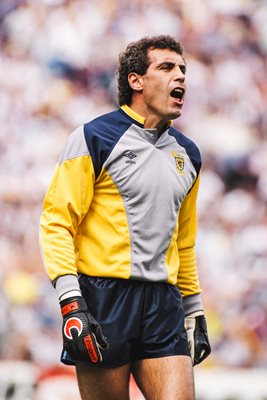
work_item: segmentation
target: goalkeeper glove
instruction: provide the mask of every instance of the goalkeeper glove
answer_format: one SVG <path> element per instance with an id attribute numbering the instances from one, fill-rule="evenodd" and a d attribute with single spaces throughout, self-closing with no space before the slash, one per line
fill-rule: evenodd
<path id="1" fill-rule="evenodd" d="M 189 346 L 192 360 L 194 366 L 200 363 L 210 354 L 211 350 L 209 341 L 208 337 L 206 320 L 203 311 L 197 311 L 192 313 L 185 317 L 185 326 L 187 333 Z"/>
<path id="2" fill-rule="evenodd" d="M 89 312 L 85 300 L 82 296 L 74 296 L 60 301 L 61 311 L 63 318 L 63 344 L 65 349 L 71 358 L 76 361 L 88 361 L 98 365 L 102 360 L 102 355 L 100 350 L 108 349 L 108 343 L 106 338 L 103 334 L 100 325 Z"/>

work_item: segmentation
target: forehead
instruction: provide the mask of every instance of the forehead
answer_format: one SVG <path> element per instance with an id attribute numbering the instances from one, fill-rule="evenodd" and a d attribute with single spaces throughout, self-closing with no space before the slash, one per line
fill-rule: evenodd
<path id="1" fill-rule="evenodd" d="M 181 65 L 185 65 L 185 61 L 181 55 L 171 50 L 167 49 L 150 49 L 148 52 L 148 57 L 150 61 L 150 65 L 159 64 L 165 62 L 170 62 Z"/>

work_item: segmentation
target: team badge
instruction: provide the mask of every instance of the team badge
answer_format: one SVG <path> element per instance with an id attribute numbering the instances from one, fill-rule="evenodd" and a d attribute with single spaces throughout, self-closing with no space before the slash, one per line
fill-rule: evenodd
<path id="1" fill-rule="evenodd" d="M 180 154 L 178 154 L 174 151 L 171 153 L 175 160 L 176 169 L 179 174 L 183 175 L 185 174 L 184 167 L 185 167 L 184 156 Z"/>
<path id="2" fill-rule="evenodd" d="M 79 337 L 81 334 L 83 329 L 83 325 L 82 321 L 79 318 L 73 317 L 67 320 L 64 326 L 64 334 L 68 339 L 72 340 L 73 338 L 72 333 L 72 329 L 75 329 L 77 332 Z"/>

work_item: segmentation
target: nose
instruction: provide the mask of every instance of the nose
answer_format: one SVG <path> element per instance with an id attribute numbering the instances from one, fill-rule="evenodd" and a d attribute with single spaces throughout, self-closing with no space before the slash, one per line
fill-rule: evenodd
<path id="1" fill-rule="evenodd" d="M 185 80 L 185 74 L 178 65 L 175 69 L 175 75 L 174 80 L 180 82 L 182 82 L 182 84 Z"/>

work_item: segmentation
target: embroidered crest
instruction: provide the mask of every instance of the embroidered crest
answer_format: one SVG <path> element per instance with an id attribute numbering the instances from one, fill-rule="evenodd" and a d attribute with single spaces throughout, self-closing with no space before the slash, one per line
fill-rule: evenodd
<path id="1" fill-rule="evenodd" d="M 182 154 L 178 154 L 174 151 L 171 153 L 175 160 L 176 169 L 179 174 L 183 175 L 185 174 L 184 167 L 185 167 L 184 156 Z"/>

